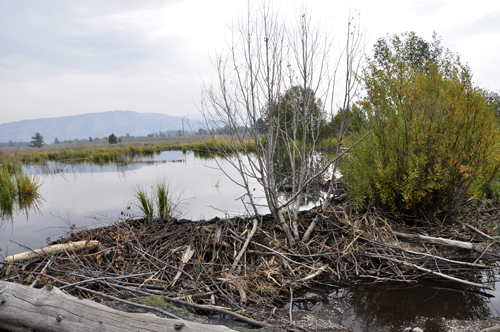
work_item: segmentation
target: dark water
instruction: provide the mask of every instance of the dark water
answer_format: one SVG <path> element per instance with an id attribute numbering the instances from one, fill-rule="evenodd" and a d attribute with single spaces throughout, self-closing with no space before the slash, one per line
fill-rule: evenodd
<path id="1" fill-rule="evenodd" d="M 351 310 L 342 320 L 342 324 L 350 328 L 354 331 L 375 331 L 384 327 L 391 327 L 395 330 L 403 326 L 411 326 L 411 322 L 417 317 L 456 319 L 463 319 L 467 320 L 499 315 L 500 302 L 495 296 L 495 292 L 486 292 L 469 289 L 457 288 L 456 284 L 437 283 L 428 281 L 417 284 L 398 285 L 364 286 L 329 291 L 325 289 L 318 290 L 323 294 L 323 300 L 310 304 L 312 310 L 321 310 L 330 303 L 338 299 L 346 302 Z"/>
<path id="2" fill-rule="evenodd" d="M 47 238 L 55 239 L 67 233 L 71 227 L 97 227 L 120 220 L 122 212 L 135 214 L 139 211 L 134 205 L 132 197 L 133 188 L 138 185 L 147 186 L 160 179 L 166 178 L 175 195 L 179 195 L 180 205 L 184 218 L 195 220 L 244 214 L 245 210 L 238 198 L 245 193 L 218 169 L 214 160 L 180 152 L 165 152 L 151 160 L 146 158 L 125 166 L 113 164 L 103 166 L 87 164 L 64 165 L 48 164 L 47 168 L 31 167 L 26 169 L 27 173 L 38 174 L 43 183 L 40 192 L 42 198 L 39 211 L 19 212 L 10 220 L 3 220 L 0 230 L 0 255 L 4 257 L 27 250 L 22 245 L 33 248 L 45 245 Z M 404 322 L 411 321 L 416 317 L 470 319 L 500 315 L 500 291 L 481 291 L 457 288 L 451 283 L 372 287 L 337 288 L 320 288 L 308 290 L 304 295 L 316 295 L 314 300 L 294 303 L 294 309 L 321 311 L 340 299 L 352 309 L 343 316 L 342 324 L 356 331 L 373 331 L 385 326 L 401 326 Z M 255 183 L 255 198 L 263 204 L 264 200 L 259 184 Z M 225 169 L 232 176 L 239 176 L 230 166 Z M 497 276 L 489 276 L 489 283 L 495 285 Z"/>

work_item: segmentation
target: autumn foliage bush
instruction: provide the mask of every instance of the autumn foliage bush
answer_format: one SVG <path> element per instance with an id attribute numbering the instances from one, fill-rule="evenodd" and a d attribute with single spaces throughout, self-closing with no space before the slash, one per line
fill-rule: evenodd
<path id="1" fill-rule="evenodd" d="M 499 169 L 499 130 L 494 108 L 488 101 L 484 91 L 473 84 L 469 68 L 461 63 L 459 57 L 444 50 L 435 36 L 432 43 L 426 42 L 411 32 L 401 35 L 378 40 L 373 58 L 369 62 L 364 74 L 366 96 L 360 103 L 364 110 L 367 122 L 372 132 L 356 148 L 343 164 L 343 171 L 354 198 L 359 202 L 369 201 L 396 212 L 429 216 L 436 215 L 447 215 L 471 197 L 479 197 Z"/>

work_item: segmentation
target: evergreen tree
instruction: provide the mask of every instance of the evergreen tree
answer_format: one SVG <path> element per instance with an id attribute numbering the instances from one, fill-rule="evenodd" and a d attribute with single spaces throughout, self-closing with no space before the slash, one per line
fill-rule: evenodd
<path id="1" fill-rule="evenodd" d="M 32 136 L 32 140 L 30 144 L 30 147 L 37 148 L 41 148 L 45 143 L 44 144 L 44 139 L 42 135 L 38 132 L 37 132 L 33 138 Z"/>
<path id="2" fill-rule="evenodd" d="M 109 144 L 117 144 L 118 142 L 116 135 L 115 136 L 113 132 L 112 134 L 109 135 L 108 140 Z"/>

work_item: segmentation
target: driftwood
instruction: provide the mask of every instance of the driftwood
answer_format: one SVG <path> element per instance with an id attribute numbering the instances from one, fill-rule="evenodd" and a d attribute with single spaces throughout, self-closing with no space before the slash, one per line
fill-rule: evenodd
<path id="1" fill-rule="evenodd" d="M 417 234 L 408 234 L 397 232 L 393 232 L 398 238 L 402 238 L 420 242 L 424 242 L 436 244 L 460 249 L 471 250 L 476 250 L 481 251 L 485 249 L 483 244 L 473 244 L 473 243 L 454 240 L 437 237 L 433 237 Z"/>
<path id="2" fill-rule="evenodd" d="M 92 240 L 94 241 L 83 241 L 71 242 L 63 244 L 59 244 L 53 245 L 39 249 L 34 250 L 6 257 L 4 261 L 6 263 L 11 263 L 28 260 L 35 258 L 46 256 L 49 256 L 55 253 L 63 251 L 77 251 L 87 249 L 91 249 L 96 247 L 100 245 L 99 241 Z"/>
<path id="3" fill-rule="evenodd" d="M 231 331 L 228 327 L 208 325 L 181 320 L 162 318 L 149 314 L 128 313 L 115 310 L 89 300 L 75 298 L 62 292 L 58 288 L 48 285 L 41 289 L 35 289 L 22 285 L 0 281 L 0 328 L 12 331 L 18 331 L 23 329 L 34 330 L 40 330 L 48 332 L 81 331 L 166 331 L 202 331 L 206 332 L 225 331 Z"/>

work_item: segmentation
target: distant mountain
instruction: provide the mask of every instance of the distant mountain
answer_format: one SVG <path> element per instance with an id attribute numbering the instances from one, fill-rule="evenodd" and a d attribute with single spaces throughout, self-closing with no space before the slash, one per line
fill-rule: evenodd
<path id="1" fill-rule="evenodd" d="M 182 130 L 182 117 L 168 115 L 156 113 L 140 113 L 132 111 L 112 111 L 108 112 L 93 113 L 62 117 L 27 120 L 0 124 L 0 142 L 6 142 L 11 141 L 15 142 L 24 141 L 30 141 L 37 131 L 43 136 L 46 143 L 53 142 L 56 137 L 60 140 L 66 140 L 102 137 L 107 136 L 113 133 L 117 136 L 124 136 L 127 132 L 132 136 L 146 136 L 151 133 L 172 130 Z M 191 125 L 195 124 L 196 121 L 191 120 Z M 187 124 L 185 122 L 185 129 L 188 130 Z M 198 130 L 198 125 L 197 127 L 192 130 Z"/>

